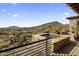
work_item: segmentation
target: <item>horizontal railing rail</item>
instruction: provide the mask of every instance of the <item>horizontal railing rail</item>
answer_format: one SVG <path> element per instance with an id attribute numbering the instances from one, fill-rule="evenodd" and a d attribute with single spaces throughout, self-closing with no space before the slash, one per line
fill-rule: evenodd
<path id="1" fill-rule="evenodd" d="M 26 44 L 19 46 L 14 47 L 3 50 L 0 50 L 0 53 L 7 51 L 14 49 L 16 49 L 22 47 L 33 44 L 40 42 L 47 40 L 49 39 L 44 39 L 42 40 L 41 40 L 33 42 Z"/>
<path id="2" fill-rule="evenodd" d="M 44 39 L 37 41 L 26 44 L 20 46 L 9 48 L 4 50 L 0 50 L 0 55 L 6 56 L 11 55 L 15 55 L 13 56 L 17 55 L 15 56 L 24 55 L 22 56 L 27 55 L 25 56 L 32 55 L 30 56 L 34 55 L 32 56 L 36 55 L 34 56 L 38 55 L 39 56 L 44 55 L 44 56 L 49 54 L 48 49 L 49 48 L 50 50 L 50 44 L 49 46 L 48 41 L 51 39 Z"/>

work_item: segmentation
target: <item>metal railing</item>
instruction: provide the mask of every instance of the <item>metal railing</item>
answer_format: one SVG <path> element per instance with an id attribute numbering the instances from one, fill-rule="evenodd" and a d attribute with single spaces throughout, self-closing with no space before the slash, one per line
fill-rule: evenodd
<path id="1" fill-rule="evenodd" d="M 0 50 L 0 56 L 72 56 L 73 54 L 71 55 L 71 54 L 60 54 L 60 53 L 54 53 L 51 51 L 53 47 L 51 46 L 51 39 L 50 38 L 47 38 L 47 39 L 42 39 L 43 40 L 35 41 L 35 42 L 31 42 L 32 43 L 24 44 L 25 45 L 17 46 L 17 47 L 12 47 L 12 48 L 9 48 L 4 50 Z M 67 38 L 64 38 L 64 39 L 67 39 Z M 69 38 L 69 37 L 68 37 Z M 75 56 L 75 55 L 74 55 Z"/>
<path id="2" fill-rule="evenodd" d="M 9 49 L 1 50 L 0 53 L 1 56 L 48 56 L 50 53 L 51 46 L 50 43 L 50 39 L 45 39 L 41 40 L 30 43 L 20 46 L 11 48 Z"/>

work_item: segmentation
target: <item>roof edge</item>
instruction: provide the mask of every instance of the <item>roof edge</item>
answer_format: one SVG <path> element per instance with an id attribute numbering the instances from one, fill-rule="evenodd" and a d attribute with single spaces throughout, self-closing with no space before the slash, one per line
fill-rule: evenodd
<path id="1" fill-rule="evenodd" d="M 65 18 L 69 20 L 75 19 L 74 20 L 78 18 L 79 18 L 79 16 L 72 16 L 70 17 Z"/>

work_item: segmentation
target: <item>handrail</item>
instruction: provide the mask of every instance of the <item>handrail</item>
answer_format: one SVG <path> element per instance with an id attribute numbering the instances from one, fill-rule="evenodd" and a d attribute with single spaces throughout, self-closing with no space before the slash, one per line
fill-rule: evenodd
<path id="1" fill-rule="evenodd" d="M 26 44 L 20 46 L 9 48 L 4 50 L 0 50 L 0 53 L 7 51 L 14 49 L 16 49 L 22 47 L 29 45 L 40 42 L 47 40 L 46 41 L 49 39 L 43 39 L 38 41 L 37 41 Z M 46 48 L 47 48 L 47 47 L 46 46 Z"/>

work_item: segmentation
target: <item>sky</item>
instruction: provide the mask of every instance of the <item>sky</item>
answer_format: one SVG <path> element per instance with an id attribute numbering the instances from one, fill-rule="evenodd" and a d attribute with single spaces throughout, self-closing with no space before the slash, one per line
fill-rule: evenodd
<path id="1" fill-rule="evenodd" d="M 60 22 L 64 24 L 69 23 L 69 21 L 65 18 L 70 16 L 74 16 L 77 14 L 69 8 L 66 4 L 62 3 L 0 3 L 0 27 L 16 26 L 23 27 L 29 27 L 36 26 L 46 23 L 56 21 Z"/>

